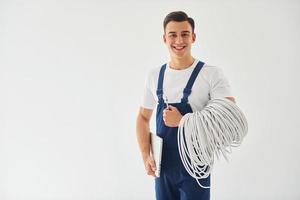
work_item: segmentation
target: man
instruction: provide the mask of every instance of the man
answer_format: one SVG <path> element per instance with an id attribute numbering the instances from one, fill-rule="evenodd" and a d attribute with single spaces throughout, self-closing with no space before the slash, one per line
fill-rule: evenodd
<path id="1" fill-rule="evenodd" d="M 155 184 L 156 198 L 159 200 L 206 200 L 210 199 L 210 189 L 199 187 L 195 179 L 190 176 L 186 171 L 180 159 L 177 143 L 177 133 L 179 122 L 184 114 L 203 109 L 210 99 L 226 97 L 234 102 L 234 97 L 231 96 L 230 87 L 220 68 L 208 65 L 194 58 L 191 54 L 191 48 L 196 39 L 196 35 L 194 31 L 194 20 L 181 11 L 169 13 L 165 18 L 163 23 L 164 27 L 163 41 L 167 45 L 170 55 L 170 61 L 161 67 L 155 68 L 148 74 L 142 103 L 137 119 L 137 137 L 145 167 L 148 175 L 155 177 L 155 163 L 150 154 L 150 131 L 149 124 L 153 110 L 157 105 L 156 116 L 156 134 L 164 139 L 163 145 L 161 169 L 161 173 L 160 177 L 155 179 Z M 206 186 L 210 185 L 210 177 L 201 180 L 201 184 Z"/>

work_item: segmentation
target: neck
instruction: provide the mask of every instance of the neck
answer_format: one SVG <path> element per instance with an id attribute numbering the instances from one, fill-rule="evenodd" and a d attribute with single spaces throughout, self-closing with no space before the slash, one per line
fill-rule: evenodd
<path id="1" fill-rule="evenodd" d="M 195 60 L 192 56 L 190 56 L 186 58 L 171 58 L 171 60 L 169 64 L 170 68 L 178 70 L 182 70 L 187 68 L 191 66 Z"/>

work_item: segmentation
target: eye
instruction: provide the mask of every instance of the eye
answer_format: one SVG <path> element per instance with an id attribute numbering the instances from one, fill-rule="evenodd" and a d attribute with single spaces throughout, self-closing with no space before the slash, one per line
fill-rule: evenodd
<path id="1" fill-rule="evenodd" d="M 176 36 L 176 34 L 169 34 L 170 39 L 171 38 L 175 38 Z"/>
<path id="2" fill-rule="evenodd" d="M 184 33 L 183 32 L 182 37 L 189 37 L 189 33 Z"/>

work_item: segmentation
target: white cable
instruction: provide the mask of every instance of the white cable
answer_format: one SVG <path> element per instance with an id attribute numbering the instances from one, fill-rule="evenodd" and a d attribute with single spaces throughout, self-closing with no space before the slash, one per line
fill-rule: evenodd
<path id="1" fill-rule="evenodd" d="M 183 164 L 186 170 L 192 177 L 196 179 L 198 184 L 203 188 L 210 188 L 210 186 L 204 186 L 200 184 L 199 180 L 208 177 L 212 169 L 214 162 L 214 156 L 215 154 L 219 160 L 220 153 L 228 161 L 227 155 L 231 152 L 231 147 L 235 147 L 240 145 L 248 130 L 248 125 L 245 116 L 236 104 L 225 98 L 224 98 L 210 100 L 203 110 L 190 113 L 188 113 L 182 117 L 178 129 L 178 147 L 180 156 Z"/>

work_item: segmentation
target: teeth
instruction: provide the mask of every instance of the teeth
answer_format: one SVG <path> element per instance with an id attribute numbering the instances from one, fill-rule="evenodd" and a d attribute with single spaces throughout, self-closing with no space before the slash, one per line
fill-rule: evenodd
<path id="1" fill-rule="evenodd" d="M 173 47 L 177 50 L 181 50 L 185 47 Z"/>

